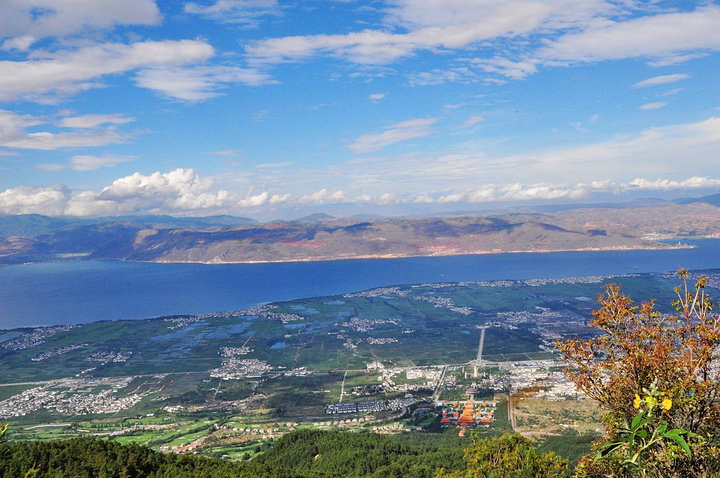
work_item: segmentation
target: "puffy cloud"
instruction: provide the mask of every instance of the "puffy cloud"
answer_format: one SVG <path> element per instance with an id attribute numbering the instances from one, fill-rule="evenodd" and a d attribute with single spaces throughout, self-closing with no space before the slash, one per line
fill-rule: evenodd
<path id="1" fill-rule="evenodd" d="M 107 214 L 111 215 L 137 213 L 180 212 L 210 210 L 231 207 L 250 207 L 263 205 L 268 202 L 268 192 L 263 192 L 256 195 L 249 193 L 244 196 L 223 190 L 212 192 L 213 181 L 199 177 L 193 169 L 177 169 L 168 173 L 156 172 L 148 176 L 138 173 L 116 180 L 98 193 L 87 191 L 76 195 L 69 200 L 65 214 L 82 216 Z"/>
<path id="2" fill-rule="evenodd" d="M 659 85 L 671 83 L 686 79 L 690 77 L 688 74 L 672 74 L 670 75 L 665 75 L 657 76 L 641 81 L 637 83 L 632 86 L 634 88 L 642 88 Z"/>
<path id="3" fill-rule="evenodd" d="M 532 201 L 562 199 L 580 199 L 588 196 L 589 188 L 584 183 L 573 186 L 546 184 L 535 184 L 525 185 L 518 183 L 504 185 L 488 184 L 476 189 L 459 192 L 454 192 L 434 198 L 428 195 L 423 195 L 421 202 L 442 204 L 455 203 L 480 203 L 502 201 Z"/>
<path id="4" fill-rule="evenodd" d="M 148 175 L 137 173 L 117 180 L 100 191 L 72 191 L 65 186 L 38 187 L 24 186 L 0 192 L 0 213 L 9 214 L 23 214 L 34 213 L 55 216 L 65 215 L 72 216 L 87 216 L 162 213 L 183 213 L 203 211 L 213 211 L 243 208 L 252 208 L 270 204 L 279 204 L 289 200 L 289 195 L 275 194 L 271 196 L 267 191 L 243 194 L 222 190 L 212 191 L 214 184 L 212 180 L 199 177 L 193 169 L 178 169 L 167 173 L 158 172 Z M 79 165 L 97 165 L 93 160 L 81 157 L 76 160 Z M 335 194 L 328 198 L 336 198 Z"/>
<path id="5" fill-rule="evenodd" d="M 616 193 L 635 190 L 648 190 L 665 191 L 677 189 L 697 189 L 720 188 L 720 179 L 696 176 L 684 180 L 652 179 L 637 178 L 627 183 L 617 183 L 610 180 L 571 184 L 531 183 L 483 184 L 463 190 L 429 191 L 402 195 L 388 191 L 374 196 L 364 194 L 349 200 L 341 189 L 332 194 L 325 188 L 292 202 L 290 194 L 272 194 L 266 191 L 242 194 L 221 190 L 213 192 L 213 180 L 200 178 L 192 169 L 180 169 L 167 173 L 158 172 L 148 175 L 137 173 L 117 180 L 99 192 L 88 191 L 74 192 L 62 185 L 43 187 L 24 186 L 0 192 L 0 214 L 24 214 L 33 213 L 50 215 L 91 216 L 159 213 L 170 214 L 229 211 L 290 203 L 296 205 L 349 203 L 384 206 L 402 204 L 471 204 L 508 201 L 586 200 L 592 193 L 607 192 Z"/>
<path id="6" fill-rule="evenodd" d="M 212 187 L 212 180 L 200 178 L 193 169 L 177 169 L 168 173 L 156 172 L 148 176 L 138 173 L 114 181 L 111 186 L 105 187 L 98 196 L 104 199 L 118 200 L 141 197 L 149 198 L 156 197 L 163 199 L 169 197 L 178 197 L 186 195 L 193 195 L 197 196 L 206 192 Z"/>
<path id="7" fill-rule="evenodd" d="M 65 186 L 57 185 L 48 187 L 42 187 L 22 186 L 12 189 L 8 189 L 0 193 L 0 211 L 4 214 L 40 214 L 56 216 L 63 214 L 71 192 Z"/>
<path id="8" fill-rule="evenodd" d="M 291 198 L 290 194 L 275 194 L 270 198 L 269 203 L 272 205 L 274 205 L 286 202 Z"/>
<path id="9" fill-rule="evenodd" d="M 720 180 L 703 177 L 699 177 L 695 176 L 681 181 L 663 179 L 659 179 L 652 181 L 640 178 L 638 178 L 630 182 L 626 187 L 628 189 L 656 190 L 692 189 L 705 188 L 715 188 L 720 187 Z"/>
<path id="10" fill-rule="evenodd" d="M 379 133 L 368 133 L 357 138 L 353 143 L 348 146 L 350 150 L 357 154 L 361 154 L 380 150 L 389 145 L 403 141 L 424 137 L 433 133 L 431 126 L 438 121 L 438 118 L 425 118 L 423 119 L 413 119 L 387 126 L 383 132 Z"/>
<path id="11" fill-rule="evenodd" d="M 475 189 L 471 189 L 463 191 L 450 192 L 440 195 L 429 193 L 423 193 L 416 196 L 411 202 L 427 204 L 477 203 L 508 201 L 577 200 L 588 198 L 592 193 L 605 192 L 612 192 L 616 193 L 633 190 L 664 191 L 682 189 L 720 188 L 720 179 L 713 179 L 705 177 L 692 177 L 686 180 L 678 181 L 664 179 L 650 180 L 638 178 L 626 183 L 616 183 L 609 180 L 574 184 L 575 185 L 542 183 L 538 184 L 525 184 L 515 183 L 502 185 L 494 184 L 487 184 Z M 376 200 L 379 205 L 384 203 L 381 197 Z"/>
<path id="12" fill-rule="evenodd" d="M 344 192 L 340 190 L 333 193 L 329 193 L 326 188 L 324 188 L 312 194 L 301 197 L 298 202 L 302 204 L 327 204 L 347 202 L 347 199 Z"/>
<path id="13" fill-rule="evenodd" d="M 397 194 L 391 193 L 384 193 L 377 199 L 377 204 L 382 205 L 386 205 L 397 204 L 401 202 L 400 198 Z"/>
<path id="14" fill-rule="evenodd" d="M 138 42 L 128 45 L 116 43 L 108 43 L 45 55 L 42 59 L 36 59 L 25 61 L 0 61 L 0 100 L 30 99 L 48 101 L 48 95 L 61 94 L 70 94 L 100 86 L 99 79 L 106 75 L 122 73 L 133 70 L 147 68 L 164 68 L 203 61 L 213 56 L 214 50 L 208 43 L 198 40 L 181 40 L 179 41 L 152 41 Z"/>
<path id="15" fill-rule="evenodd" d="M 107 29 L 120 25 L 155 25 L 160 22 L 161 16 L 154 0 L 29 0 L 15 1 L 11 0 L 0 2 L 0 38 L 13 37 L 3 44 L 4 48 L 16 48 L 24 51 L 36 40 L 47 37 L 62 37 L 76 34 L 89 30 Z"/>

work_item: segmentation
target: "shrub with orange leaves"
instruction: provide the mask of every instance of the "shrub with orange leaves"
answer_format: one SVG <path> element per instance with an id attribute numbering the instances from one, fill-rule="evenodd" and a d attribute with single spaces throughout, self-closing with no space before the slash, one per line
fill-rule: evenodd
<path id="1" fill-rule="evenodd" d="M 637 415 L 638 400 L 644 389 L 654 383 L 664 394 L 665 404 L 671 404 L 663 415 L 668 427 L 685 430 L 697 437 L 690 445 L 693 450 L 692 457 L 679 452 L 672 443 L 660 442 L 649 451 L 648 463 L 654 476 L 720 476 L 720 443 L 714 438 L 720 430 L 720 316 L 712 314 L 713 303 L 705 291 L 707 277 L 700 277 L 692 288 L 688 285 L 689 273 L 681 269 L 682 286 L 675 289 L 678 299 L 673 303 L 678 313 L 669 315 L 656 312 L 653 300 L 637 305 L 628 297 L 620 293 L 619 285 L 609 285 L 599 300 L 601 308 L 595 311 L 590 325 L 604 333 L 594 338 L 559 341 L 557 347 L 569 363 L 565 373 L 583 393 L 598 401 L 605 411 L 606 441 L 616 439 L 620 430 L 625 429 Z M 631 472 L 606 462 L 595 464 L 586 459 L 581 468 L 581 476 L 634 476 Z"/>

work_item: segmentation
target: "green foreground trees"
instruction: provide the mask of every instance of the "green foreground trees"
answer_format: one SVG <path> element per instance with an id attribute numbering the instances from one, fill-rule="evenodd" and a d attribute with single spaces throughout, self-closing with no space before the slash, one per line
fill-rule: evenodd
<path id="1" fill-rule="evenodd" d="M 507 433 L 501 436 L 477 440 L 474 445 L 465 450 L 465 468 L 449 473 L 439 472 L 437 476 L 444 478 L 559 478 L 565 476 L 567 469 L 567 462 L 552 452 L 545 454 L 540 453 L 529 440 L 518 434 Z"/>

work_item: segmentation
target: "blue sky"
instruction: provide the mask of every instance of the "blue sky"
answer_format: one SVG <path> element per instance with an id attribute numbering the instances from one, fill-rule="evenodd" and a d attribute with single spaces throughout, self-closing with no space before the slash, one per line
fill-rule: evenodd
<path id="1" fill-rule="evenodd" d="M 6 0 L 0 3 L 0 213 L 84 216 L 147 214 L 199 215 L 234 214 L 263 220 L 296 217 L 320 210 L 341 216 L 360 213 L 392 215 L 492 209 L 509 205 L 630 200 L 635 197 L 699 196 L 720 191 L 720 6 L 718 2 L 607 0 L 411 0 L 361 1 L 197 0 L 193 2 L 142 0 Z"/>

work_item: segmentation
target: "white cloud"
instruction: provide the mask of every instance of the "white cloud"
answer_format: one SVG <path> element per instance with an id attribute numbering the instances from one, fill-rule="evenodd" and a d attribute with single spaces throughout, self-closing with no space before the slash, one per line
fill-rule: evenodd
<path id="1" fill-rule="evenodd" d="M 460 82 L 467 83 L 477 80 L 477 74 L 466 67 L 458 67 L 447 70 L 435 69 L 429 72 L 422 72 L 410 74 L 408 80 L 410 86 L 422 86 L 437 85 L 449 82 Z"/>
<path id="2" fill-rule="evenodd" d="M 375 93 L 369 95 L 368 98 L 369 99 L 376 102 L 382 99 L 386 96 L 384 93 Z"/>
<path id="3" fill-rule="evenodd" d="M 720 118 L 710 118 L 700 122 L 649 128 L 630 134 L 619 135 L 600 142 L 592 142 L 577 146 L 529 150 L 521 154 L 505 156 L 491 154 L 475 143 L 459 144 L 450 149 L 389 155 L 380 155 L 356 157 L 332 168 L 305 171 L 289 170 L 282 178 L 290 183 L 317 184 L 314 180 L 321 177 L 324 187 L 341 187 L 351 196 L 366 194 L 377 197 L 388 191 L 394 191 L 398 194 L 414 194 L 419 196 L 433 189 L 447 189 L 455 192 L 474 191 L 481 198 L 482 192 L 475 191 L 483 184 L 555 184 L 559 179 L 572 184 L 591 184 L 609 179 L 617 183 L 627 182 L 637 177 L 644 177 L 648 172 L 670 178 L 711 175 L 717 168 L 717 152 L 720 148 Z M 266 176 L 266 181 L 279 181 L 281 178 Z M 263 178 L 256 178 L 257 184 L 263 184 Z M 692 158 L 692 161 L 682 161 L 678 158 Z"/>
<path id="4" fill-rule="evenodd" d="M 19 1 L 7 0 L 0 3 L 0 39 L 11 37 L 11 41 L 6 41 L 3 46 L 7 48 L 27 49 L 34 41 L 47 37 L 62 37 L 94 30 L 107 29 L 120 25 L 156 25 L 160 23 L 161 16 L 154 0 L 25 0 Z"/>
<path id="5" fill-rule="evenodd" d="M 42 59 L 36 59 L 25 61 L 0 61 L 0 102 L 18 99 L 41 100 L 48 101 L 48 95 L 63 94 L 71 94 L 100 86 L 99 79 L 104 76 L 144 68 L 162 68 L 204 61 L 213 56 L 214 50 L 208 43 L 198 40 L 182 40 L 178 41 L 149 41 L 130 44 L 108 43 L 45 55 Z"/>
<path id="6" fill-rule="evenodd" d="M 226 149 L 228 150 L 224 150 L 214 151 L 209 154 L 212 154 L 217 156 L 228 157 L 235 157 L 239 155 L 242 151 L 243 150 L 237 149 Z"/>
<path id="7" fill-rule="evenodd" d="M 86 115 L 62 118 L 57 124 L 61 127 L 66 128 L 95 128 L 102 125 L 111 124 L 122 124 L 136 121 L 135 118 L 126 116 L 121 114 L 89 114 Z"/>
<path id="8" fill-rule="evenodd" d="M 353 143 L 348 146 L 350 150 L 357 154 L 369 153 L 380 150 L 389 145 L 408 140 L 424 137 L 430 135 L 433 131 L 431 126 L 437 122 L 438 118 L 426 118 L 422 119 L 414 119 L 394 124 L 387 126 L 383 132 L 379 133 L 368 133 L 357 138 Z"/>
<path id="9" fill-rule="evenodd" d="M 662 97 L 674 95 L 684 90 L 684 88 L 674 88 L 674 89 L 667 91 L 661 94 L 660 96 L 664 96 Z"/>
<path id="10" fill-rule="evenodd" d="M 11 50 L 28 51 L 32 45 L 36 42 L 36 38 L 32 36 L 19 36 L 21 37 L 10 38 L 4 41 L 0 46 L 0 50 L 7 51 Z"/>
<path id="11" fill-rule="evenodd" d="M 672 83 L 689 78 L 690 76 L 687 74 L 673 74 L 667 75 L 656 76 L 639 82 L 633 85 L 632 88 L 641 88 L 665 84 Z"/>
<path id="12" fill-rule="evenodd" d="M 470 63 L 488 73 L 496 73 L 514 79 L 522 79 L 537 72 L 537 60 L 525 60 L 515 61 L 499 57 L 489 59 L 472 59 Z"/>
<path id="13" fill-rule="evenodd" d="M 42 187 L 22 186 L 12 189 L 8 189 L 0 193 L 0 211 L 4 214 L 39 214 L 55 216 L 62 215 L 71 192 L 65 186 L 57 185 L 48 187 Z"/>
<path id="14" fill-rule="evenodd" d="M 399 196 L 393 193 L 384 193 L 378 198 L 377 203 L 377 204 L 382 205 L 386 205 L 397 204 L 401 202 Z"/>
<path id="15" fill-rule="evenodd" d="M 21 138 L 5 140 L 0 143 L 4 146 L 12 148 L 43 150 L 53 150 L 67 148 L 90 147 L 105 146 L 103 145 L 122 143 L 126 141 L 128 135 L 124 135 L 110 131 L 101 131 L 103 132 L 81 133 L 54 133 L 46 132 L 30 133 Z"/>
<path id="16" fill-rule="evenodd" d="M 681 181 L 662 179 L 651 181 L 642 178 L 638 178 L 630 182 L 625 189 L 659 190 L 689 189 L 708 188 L 715 188 L 720 187 L 720 179 L 713 179 L 705 177 L 699 177 L 695 176 Z"/>
<path id="17" fill-rule="evenodd" d="M 0 110 L 0 146 L 23 149 L 50 150 L 65 148 L 100 146 L 125 142 L 129 135 L 106 129 L 88 131 L 52 133 L 47 131 L 35 132 L 27 132 L 28 128 L 48 123 L 48 119 L 26 115 L 20 115 L 4 110 Z"/>
<path id="18" fill-rule="evenodd" d="M 345 194 L 341 189 L 333 193 L 329 193 L 325 187 L 315 193 L 302 197 L 297 201 L 302 204 L 329 204 L 347 202 Z"/>
<path id="19" fill-rule="evenodd" d="M 213 180 L 201 178 L 193 169 L 177 169 L 168 173 L 156 172 L 148 176 L 138 173 L 117 180 L 99 192 L 86 191 L 73 196 L 68 202 L 65 214 L 78 216 L 130 214 L 132 213 L 181 212 L 211 210 L 230 207 L 256 207 L 268 203 L 268 192 L 263 192 L 253 195 L 251 191 L 245 196 L 223 190 L 212 192 Z"/>
<path id="20" fill-rule="evenodd" d="M 46 120 L 42 118 L 29 115 L 22 115 L 6 110 L 0 110 L 0 142 L 24 137 L 26 135 L 25 130 L 26 128 L 39 125 L 46 123 Z"/>
<path id="21" fill-rule="evenodd" d="M 528 15 L 525 11 L 537 11 L 543 14 L 540 18 L 544 23 L 553 28 L 582 26 L 598 14 L 610 14 L 619 12 L 620 8 L 610 2 L 603 0 L 586 0 L 579 2 L 572 0 L 519 1 L 509 2 L 505 0 L 390 0 L 386 23 L 414 30 L 430 27 L 445 27 L 466 24 L 473 19 L 486 19 L 490 22 L 505 18 L 512 19 L 522 25 L 523 19 Z"/>
<path id="22" fill-rule="evenodd" d="M 632 58 L 646 58 L 652 66 L 667 66 L 707 55 L 707 50 L 720 51 L 720 5 L 707 4 L 686 12 L 669 12 L 650 6 L 627 2 L 544 0 L 533 2 L 515 2 L 463 0 L 442 1 L 394 0 L 386 24 L 408 28 L 407 34 L 367 30 L 353 34 L 292 37 L 267 40 L 249 45 L 247 51 L 254 61 L 270 63 L 300 60 L 323 54 L 345 59 L 358 64 L 379 64 L 393 62 L 422 50 L 434 52 L 474 48 L 478 51 L 501 40 L 521 38 L 525 42 L 516 42 L 500 56 L 488 58 L 481 53 L 465 59 L 467 64 L 484 72 L 514 79 L 522 79 L 537 72 L 539 67 L 557 67 L 579 62 L 592 62 Z M 475 81 L 477 75 L 471 68 L 454 67 L 410 74 L 410 85 L 430 85 L 453 81 Z M 665 74 L 654 81 L 677 81 L 686 77 Z M 498 82 L 497 78 L 489 77 L 485 82 Z M 485 18 L 482 22 L 471 22 L 477 18 Z M 627 15 L 633 10 L 636 16 Z"/>
<path id="23" fill-rule="evenodd" d="M 290 199 L 291 195 L 289 194 L 275 194 L 270 198 L 269 203 L 272 205 L 274 205 L 286 202 Z"/>
<path id="24" fill-rule="evenodd" d="M 413 29 L 407 33 L 393 33 L 389 31 L 367 30 L 341 35 L 313 35 L 276 38 L 258 41 L 246 46 L 246 51 L 252 62 L 271 64 L 305 59 L 325 54 L 345 59 L 356 64 L 385 64 L 413 54 L 419 50 L 455 49 L 502 36 L 513 37 L 531 32 L 556 12 L 558 8 L 538 2 L 492 2 L 492 5 L 484 4 L 481 15 L 467 16 L 459 22 L 433 23 L 418 29 Z M 482 18 L 482 20 L 468 22 L 466 18 Z M 573 2 L 560 2 L 568 5 Z"/>
<path id="25" fill-rule="evenodd" d="M 706 49 L 720 50 L 720 8 L 716 5 L 707 5 L 688 12 L 665 13 L 637 18 L 624 21 L 608 21 L 599 22 L 580 32 L 567 34 L 541 48 L 536 56 L 542 59 L 578 62 L 589 62 L 641 57 L 660 58 L 675 56 L 682 53 Z"/>
<path id="26" fill-rule="evenodd" d="M 478 70 L 490 75 L 484 82 L 501 82 L 495 75 L 520 80 L 534 74 L 542 67 L 567 66 L 572 63 L 637 58 L 643 58 L 655 66 L 676 64 L 720 50 L 720 6 L 707 2 L 691 11 L 677 11 L 641 2 L 597 0 L 542 0 L 509 2 L 501 0 L 389 0 L 382 29 L 369 29 L 343 34 L 302 35 L 264 39 L 245 44 L 245 50 L 250 64 L 264 65 L 307 60 L 319 56 L 328 56 L 344 60 L 359 66 L 390 64 L 425 51 L 437 54 L 460 50 L 467 52 L 467 58 L 459 59 L 469 66 L 455 65 L 426 72 L 413 72 L 408 77 L 410 86 L 434 85 L 449 82 L 478 82 Z M 683 75 L 666 75 L 638 83 L 637 87 L 684 79 Z M 504 53 L 489 57 L 485 52 L 492 47 Z"/>
<path id="27" fill-rule="evenodd" d="M 68 164 L 50 163 L 40 164 L 37 168 L 48 171 L 56 171 L 66 169 L 71 169 L 77 171 L 93 171 L 103 167 L 113 167 L 118 164 L 133 161 L 137 158 L 133 156 L 119 156 L 107 155 L 103 156 L 77 155 L 71 158 Z"/>
<path id="28" fill-rule="evenodd" d="M 653 110 L 658 109 L 664 107 L 668 103 L 662 102 L 654 102 L 652 103 L 645 104 L 638 107 L 642 110 Z"/>
<path id="29" fill-rule="evenodd" d="M 664 191 L 682 189 L 720 188 L 720 179 L 713 179 L 705 177 L 693 177 L 685 180 L 677 181 L 664 179 L 650 180 L 638 178 L 628 183 L 615 183 L 610 180 L 587 183 L 578 183 L 573 185 L 544 183 L 536 184 L 526 184 L 514 183 L 501 185 L 495 184 L 485 184 L 478 188 L 463 191 L 447 192 L 441 195 L 429 193 L 422 193 L 413 198 L 410 202 L 426 204 L 483 203 L 491 202 L 514 201 L 580 200 L 590 197 L 591 193 L 606 192 L 612 192 L 616 193 L 632 190 Z M 374 201 L 379 204 L 384 204 L 382 198 L 378 198 Z"/>
<path id="30" fill-rule="evenodd" d="M 280 162 L 276 163 L 265 163 L 257 164 L 255 167 L 259 169 L 274 169 L 285 168 L 291 166 L 295 164 L 294 162 Z"/>
<path id="31" fill-rule="evenodd" d="M 135 79 L 138 86 L 154 90 L 170 98 L 193 102 L 206 100 L 220 95 L 216 90 L 237 83 L 252 86 L 257 86 L 274 82 L 268 75 L 257 70 L 228 66 L 217 66 L 205 65 L 187 68 L 152 68 L 138 72 Z"/>
<path id="32" fill-rule="evenodd" d="M 186 3 L 183 10 L 188 13 L 200 15 L 207 18 L 225 23 L 236 23 L 245 25 L 251 27 L 257 27 L 259 23 L 259 18 L 269 15 L 279 15 L 280 13 L 277 0 L 216 0 L 210 5 L 206 5 L 193 2 Z"/>
<path id="33" fill-rule="evenodd" d="M 245 194 L 231 192 L 224 190 L 213 191 L 214 184 L 212 180 L 201 178 L 191 169 L 178 169 L 167 173 L 158 172 L 148 175 L 138 173 L 118 179 L 98 192 L 90 191 L 72 191 L 65 186 L 37 187 L 24 186 L 0 192 L 0 213 L 9 214 L 25 214 L 34 213 L 55 216 L 86 216 L 167 213 L 176 214 L 212 211 L 223 211 L 240 208 L 254 208 L 266 205 L 286 202 L 290 196 L 286 194 L 277 194 L 271 195 L 266 191 L 255 194 L 251 191 Z"/>
<path id="34" fill-rule="evenodd" d="M 439 196 L 423 194 L 416 198 L 413 202 L 422 203 L 450 204 L 455 203 L 480 203 L 504 201 L 533 201 L 567 199 L 575 200 L 588 197 L 589 189 L 586 184 L 578 184 L 573 186 L 549 184 L 532 184 L 526 185 L 517 183 L 502 185 L 486 184 L 478 188 L 457 192 L 452 192 Z"/>
<path id="35" fill-rule="evenodd" d="M 465 120 L 461 126 L 461 128 L 467 128 L 477 124 L 485 121 L 485 117 L 478 115 L 469 118 Z"/>

